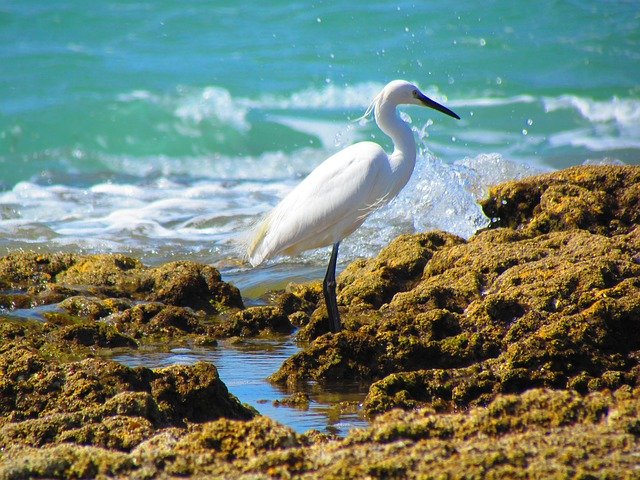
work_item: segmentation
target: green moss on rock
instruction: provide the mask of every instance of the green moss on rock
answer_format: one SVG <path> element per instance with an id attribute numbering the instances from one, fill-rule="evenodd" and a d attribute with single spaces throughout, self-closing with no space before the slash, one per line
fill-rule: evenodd
<path id="1" fill-rule="evenodd" d="M 93 346 L 103 348 L 117 348 L 122 347 L 137 348 L 137 342 L 132 338 L 118 332 L 113 326 L 102 323 L 94 322 L 81 322 L 76 324 L 65 326 L 55 330 L 52 335 L 57 340 L 67 343 L 76 343 L 85 346 Z"/>
<path id="2" fill-rule="evenodd" d="M 615 234 L 626 233 L 640 223 L 640 169 L 636 166 L 582 166 L 501 184 L 490 189 L 488 198 L 482 202 L 482 206 L 488 217 L 494 219 L 493 226 L 517 229 L 529 235 L 535 235 L 558 231 L 578 228 L 601 234 Z"/>
<path id="3" fill-rule="evenodd" d="M 93 319 L 123 309 L 123 299 L 163 303 L 167 305 L 190 308 L 212 314 L 216 314 L 231 309 L 244 308 L 238 289 L 222 281 L 219 272 L 213 267 L 192 262 L 171 262 L 156 268 L 147 268 L 136 259 L 120 254 L 83 255 L 63 254 L 37 254 L 28 252 L 11 254 L 0 259 L 0 287 L 13 290 L 0 299 L 6 303 L 33 304 L 56 303 L 66 299 L 63 307 L 74 313 L 80 313 Z M 67 299 L 81 293 L 82 297 Z M 112 299 L 110 305 L 105 299 Z M 18 294 L 14 290 L 24 290 Z M 92 297 L 86 297 L 87 291 Z"/>
<path id="4" fill-rule="evenodd" d="M 415 235 L 402 235 L 393 240 L 389 245 L 382 250 L 376 258 L 369 261 L 359 260 L 350 264 L 340 276 L 340 291 L 339 300 L 341 304 L 351 305 L 360 303 L 377 308 L 390 301 L 396 293 L 411 289 L 420 280 L 424 267 L 436 251 L 443 247 L 463 243 L 462 239 L 451 235 L 439 232 L 432 232 Z"/>
<path id="5" fill-rule="evenodd" d="M 640 413 L 640 391 L 624 387 L 614 392 L 598 392 L 584 396 L 572 391 L 532 390 L 522 394 L 499 395 L 486 406 L 455 413 L 439 414 L 427 408 L 410 411 L 393 410 L 377 417 L 369 428 L 352 430 L 345 439 L 331 439 L 319 434 L 300 435 L 264 417 L 257 417 L 249 421 L 222 419 L 181 428 L 171 427 L 160 430 L 130 451 L 123 451 L 74 443 L 86 429 L 73 430 L 68 444 L 46 444 L 38 448 L 10 446 L 3 450 L 0 465 L 0 478 L 74 478 L 82 476 L 132 478 L 198 477 L 221 478 L 493 478 L 637 478 L 637 454 L 640 443 L 637 420 Z M 112 422 L 118 426 L 127 425 L 115 417 Z"/>
<path id="6" fill-rule="evenodd" d="M 0 348 L 0 449 L 14 444 L 41 445 L 66 441 L 112 448 L 129 449 L 146 439 L 158 428 L 174 425 L 182 426 L 187 422 L 202 422 L 224 417 L 249 419 L 256 413 L 243 405 L 225 389 L 213 364 L 199 363 L 189 366 L 174 366 L 154 371 L 144 368 L 130 368 L 115 362 L 90 358 L 81 361 L 61 364 L 47 360 L 34 348 L 23 342 Z"/>
<path id="7" fill-rule="evenodd" d="M 636 218 L 629 203 L 620 208 L 613 206 L 613 199 L 633 199 L 639 168 L 584 168 L 557 173 L 496 188 L 515 193 L 518 223 L 530 218 L 530 224 L 550 214 L 550 203 L 540 207 L 527 188 L 561 192 L 571 210 L 555 212 L 565 220 L 548 229 L 521 226 L 516 229 L 496 228 L 483 231 L 466 241 L 438 232 L 400 237 L 376 258 L 354 263 L 339 277 L 344 332 L 325 335 L 326 313 L 322 302 L 302 331 L 310 344 L 291 358 L 271 377 L 273 382 L 292 385 L 311 380 L 321 383 L 354 378 L 374 382 L 363 406 L 370 415 L 395 407 L 414 408 L 425 403 L 440 410 L 485 404 L 500 393 L 521 392 L 535 387 L 570 388 L 584 393 L 624 385 L 637 386 L 640 370 L 637 335 L 640 325 L 640 228 L 628 222 Z M 601 212 L 590 195 L 578 202 L 571 195 L 585 194 L 581 189 L 596 189 L 594 195 L 608 206 Z M 401 266 L 396 273 L 390 264 Z"/>
<path id="8" fill-rule="evenodd" d="M 189 307 L 198 310 L 202 310 L 209 313 L 219 313 L 229 309 L 238 308 L 243 308 L 243 304 L 239 290 L 235 287 L 222 281 L 219 272 L 213 267 L 192 262 L 171 262 L 149 271 L 149 280 L 154 284 L 147 300 L 156 301 L 175 306 Z"/>

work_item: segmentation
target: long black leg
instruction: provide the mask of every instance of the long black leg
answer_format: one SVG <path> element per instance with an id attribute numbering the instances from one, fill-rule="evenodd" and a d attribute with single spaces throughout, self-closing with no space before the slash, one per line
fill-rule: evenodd
<path id="1" fill-rule="evenodd" d="M 328 313 L 330 326 L 331 331 L 335 333 L 341 331 L 341 323 L 337 304 L 336 291 L 336 283 L 335 274 L 339 243 L 338 241 L 333 246 L 329 263 L 323 283 L 323 291 Z"/>

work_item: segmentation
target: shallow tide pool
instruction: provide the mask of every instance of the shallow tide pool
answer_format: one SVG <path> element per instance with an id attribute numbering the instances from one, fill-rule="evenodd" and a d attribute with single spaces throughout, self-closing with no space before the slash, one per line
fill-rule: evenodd
<path id="1" fill-rule="evenodd" d="M 304 391 L 311 399 L 307 410 L 273 403 L 288 397 L 291 393 L 268 382 L 267 378 L 278 369 L 285 360 L 298 351 L 298 347 L 290 337 L 282 339 L 254 339 L 231 343 L 223 342 L 214 347 L 176 348 L 144 348 L 124 353 L 118 353 L 110 358 L 131 367 L 142 366 L 149 368 L 158 368 L 180 364 L 191 364 L 201 361 L 210 362 L 217 367 L 220 377 L 232 394 L 264 415 L 292 428 L 299 433 L 314 429 L 324 433 L 329 433 L 344 436 L 353 428 L 366 426 L 368 422 L 361 416 L 359 406 L 366 394 L 366 386 L 357 384 L 347 385 L 343 384 L 326 386 L 311 384 L 305 386 Z"/>

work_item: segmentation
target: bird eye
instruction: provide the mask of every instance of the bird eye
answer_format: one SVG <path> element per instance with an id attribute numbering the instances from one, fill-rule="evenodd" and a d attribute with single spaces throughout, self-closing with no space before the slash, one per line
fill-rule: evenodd
<path id="1" fill-rule="evenodd" d="M 414 97 L 417 97 L 418 95 L 418 90 L 416 89 L 414 89 L 412 93 Z"/>

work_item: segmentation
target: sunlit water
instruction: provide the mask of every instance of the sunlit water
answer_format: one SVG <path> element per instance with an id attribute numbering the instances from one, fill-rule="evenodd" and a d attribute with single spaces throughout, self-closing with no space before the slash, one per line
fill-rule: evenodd
<path id="1" fill-rule="evenodd" d="M 179 364 L 189 365 L 199 361 L 212 362 L 217 368 L 221 378 L 231 392 L 243 402 L 257 409 L 260 413 L 289 426 L 300 433 L 313 429 L 326 433 L 345 435 L 351 428 L 365 426 L 368 422 L 359 414 L 359 404 L 364 398 L 367 389 L 361 385 L 338 385 L 320 388 L 310 383 L 305 390 L 311 399 L 307 410 L 274 403 L 288 396 L 289 392 L 278 388 L 267 381 L 267 377 L 276 371 L 285 359 L 297 352 L 298 348 L 291 339 L 275 340 L 259 339 L 230 344 L 222 342 L 219 347 L 195 348 L 178 348 L 162 351 L 149 349 L 116 355 L 113 359 L 131 367 L 140 366 L 155 368 Z"/>
<path id="2" fill-rule="evenodd" d="M 640 16 L 636 2 L 567 1 L 541 0 L 532 9 L 518 2 L 451 2 L 377 1 L 354 3 L 277 1 L 231 3 L 154 1 L 85 3 L 78 0 L 6 1 L 0 7 L 0 254 L 21 250 L 130 254 L 150 266 L 173 260 L 192 260 L 218 266 L 224 278 L 240 288 L 247 305 L 264 302 L 267 290 L 322 277 L 329 251 L 324 249 L 250 268 L 244 259 L 243 244 L 252 225 L 324 158 L 354 141 L 373 140 L 392 148 L 373 122 L 357 121 L 383 84 L 398 77 L 415 82 L 430 96 L 462 116 L 459 122 L 426 108 L 406 107 L 403 116 L 413 127 L 420 149 L 414 176 L 398 198 L 370 217 L 341 247 L 340 269 L 357 257 L 372 257 L 399 233 L 443 229 L 466 238 L 489 223 L 477 203 L 494 183 L 586 162 L 639 164 L 640 156 Z M 325 408 L 319 391 L 309 412 L 270 407 L 271 398 L 282 395 L 264 380 L 295 347 L 286 343 L 264 349 L 223 345 L 210 351 L 143 354 L 122 361 L 165 364 L 200 357 L 214 361 L 234 394 L 260 409 L 279 418 L 291 414 L 302 422 Z M 266 365 L 263 372 L 248 371 L 255 384 L 234 376 L 248 360 Z M 26 310 L 12 313 L 26 319 L 39 313 Z M 326 430 L 326 419 L 315 426 Z"/>
<path id="3" fill-rule="evenodd" d="M 352 428 L 365 426 L 368 422 L 361 413 L 360 405 L 368 390 L 368 385 L 361 383 L 338 383 L 320 386 L 313 381 L 299 386 L 297 392 L 307 393 L 310 401 L 307 408 L 295 407 L 278 403 L 293 393 L 269 382 L 267 378 L 278 370 L 284 361 L 300 349 L 292 337 L 282 337 L 278 339 L 249 339 L 231 342 L 221 340 L 217 346 L 205 347 L 173 347 L 166 345 L 144 345 L 137 349 L 120 348 L 113 352 L 101 352 L 102 356 L 131 367 L 143 366 L 151 369 L 177 365 L 190 365 L 202 360 L 215 365 L 223 382 L 231 393 L 263 415 L 268 416 L 301 433 L 314 429 L 321 432 L 343 436 Z M 0 315 L 17 320 L 29 320 L 44 321 L 47 313 L 63 311 L 55 304 L 30 308 L 0 309 Z"/>

